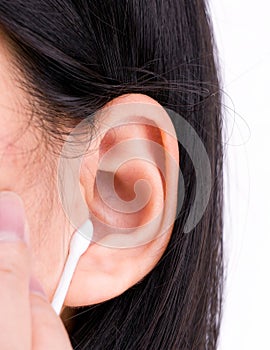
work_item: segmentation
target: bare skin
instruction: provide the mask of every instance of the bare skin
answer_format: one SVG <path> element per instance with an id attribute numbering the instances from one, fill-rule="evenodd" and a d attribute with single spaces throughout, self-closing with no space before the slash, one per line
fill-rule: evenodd
<path id="1" fill-rule="evenodd" d="M 55 314 L 50 305 L 67 257 L 70 239 L 74 231 L 74 227 L 67 216 L 60 200 L 57 182 L 57 156 L 49 151 L 41 132 L 31 121 L 31 110 L 28 104 L 28 97 L 15 81 L 11 65 L 11 52 L 2 37 L 0 47 L 0 195 L 2 191 L 11 191 L 16 193 L 20 199 L 13 195 L 13 199 L 2 197 L 0 208 L 0 306 L 1 310 L 0 323 L 1 327 L 0 344 L 1 349 L 71 349 L 68 337 L 59 317 Z M 114 144 L 129 140 L 142 138 L 160 144 L 178 164 L 178 148 L 176 138 L 161 131 L 171 123 L 166 113 L 162 113 L 154 120 L 156 127 L 136 126 L 122 126 L 116 129 L 117 138 L 112 138 L 110 132 L 101 133 L 89 156 L 84 157 L 79 180 L 89 211 L 98 215 L 100 220 L 111 226 L 122 227 L 134 227 L 134 243 L 140 233 L 140 226 L 146 222 L 153 222 L 156 215 L 160 213 L 161 222 L 167 222 L 171 217 L 176 206 L 177 178 L 175 170 L 170 169 L 165 155 L 160 161 L 168 167 L 163 179 L 155 166 L 155 155 L 149 150 L 142 149 L 141 159 L 150 158 L 151 164 L 138 160 L 133 160 L 127 163 L 117 172 L 116 191 L 123 200 L 130 201 L 134 195 L 134 185 L 138 179 L 143 179 L 151 183 L 152 195 L 148 204 L 137 213 L 129 215 L 105 208 L 100 199 L 95 187 L 101 154 L 108 151 Z M 154 224 L 149 226 L 148 231 L 153 237 L 159 237 L 139 246 L 135 245 L 126 249 L 111 248 L 105 241 L 100 244 L 94 242 L 80 260 L 65 301 L 65 306 L 78 306 L 89 305 L 107 300 L 121 294 L 145 276 L 155 265 L 162 255 L 168 243 L 173 228 L 167 226 L 162 235 L 158 236 L 160 229 Z M 150 119 L 159 103 L 149 97 L 141 94 L 130 94 L 111 101 L 109 107 L 137 103 L 145 104 L 148 115 L 144 117 Z M 21 221 L 26 227 L 28 244 L 19 239 L 8 238 L 3 227 L 8 209 L 12 215 L 12 221 Z M 169 202 L 168 206 L 164 205 L 165 190 Z M 115 116 L 109 114 L 106 121 L 114 120 Z M 130 117 L 134 112 L 134 105 L 130 106 Z M 115 160 L 122 155 L 114 154 Z M 43 289 L 45 297 L 41 295 Z M 163 183 L 167 184 L 166 190 Z M 17 232 L 19 236 L 23 233 Z"/>

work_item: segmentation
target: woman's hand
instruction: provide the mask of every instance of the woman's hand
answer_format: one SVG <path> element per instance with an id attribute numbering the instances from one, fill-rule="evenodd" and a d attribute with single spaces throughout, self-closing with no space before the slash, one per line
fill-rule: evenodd
<path id="1" fill-rule="evenodd" d="M 13 193 L 5 192 L 0 194 L 0 350 L 28 350 L 32 349 L 37 350 L 68 350 L 72 349 L 67 333 L 61 321 L 52 308 L 49 302 L 46 298 L 39 284 L 31 275 L 30 252 L 27 235 L 25 222 L 23 205 L 19 197 Z"/>

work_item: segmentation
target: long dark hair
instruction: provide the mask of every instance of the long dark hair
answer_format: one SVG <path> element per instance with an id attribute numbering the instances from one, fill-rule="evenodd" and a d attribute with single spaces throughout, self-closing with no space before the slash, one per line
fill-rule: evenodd
<path id="1" fill-rule="evenodd" d="M 74 349 L 137 349 L 188 349 L 216 349 L 221 317 L 223 277 L 222 212 L 223 207 L 221 98 L 214 43 L 208 9 L 204 0 L 60 0 L 0 0 L 0 26 L 12 48 L 15 66 L 27 79 L 27 84 L 21 80 L 21 84 L 37 103 L 32 106 L 38 109 L 44 130 L 59 139 L 64 126 L 71 126 L 94 113 L 115 97 L 126 93 L 139 92 L 156 99 L 161 105 L 178 113 L 194 128 L 204 144 L 210 160 L 213 180 L 208 206 L 198 225 L 188 234 L 184 233 L 185 221 L 191 209 L 196 189 L 196 180 L 192 162 L 184 148 L 179 144 L 180 156 L 180 166 L 185 182 L 185 194 L 183 206 L 176 220 L 170 241 L 164 254 L 156 266 L 144 279 L 121 295 L 104 303 L 75 310 L 73 329 L 69 332 Z"/>

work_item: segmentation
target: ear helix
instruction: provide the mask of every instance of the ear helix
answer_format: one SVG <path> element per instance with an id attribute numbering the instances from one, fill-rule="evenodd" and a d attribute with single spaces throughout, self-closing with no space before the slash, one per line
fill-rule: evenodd
<path id="1" fill-rule="evenodd" d="M 89 217 L 88 220 L 76 230 L 71 239 L 69 252 L 67 260 L 59 283 L 53 298 L 52 306 L 57 314 L 59 315 L 62 309 L 63 304 L 66 296 L 75 270 L 78 262 L 82 254 L 86 251 L 90 244 L 93 236 L 93 225 Z"/>

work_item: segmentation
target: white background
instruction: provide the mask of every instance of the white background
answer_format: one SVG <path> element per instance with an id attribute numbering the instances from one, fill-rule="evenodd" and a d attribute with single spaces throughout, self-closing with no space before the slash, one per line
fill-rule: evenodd
<path id="1" fill-rule="evenodd" d="M 210 0 L 212 18 L 224 77 L 222 87 L 226 94 L 224 102 L 224 118 L 227 125 L 225 145 L 226 161 L 226 203 L 225 230 L 226 268 L 227 278 L 224 311 L 219 350 L 270 350 L 270 344 L 270 194 L 270 67 L 270 0 Z"/>

